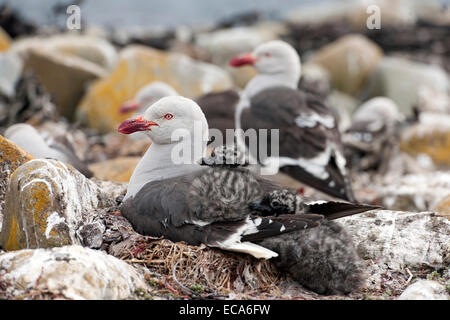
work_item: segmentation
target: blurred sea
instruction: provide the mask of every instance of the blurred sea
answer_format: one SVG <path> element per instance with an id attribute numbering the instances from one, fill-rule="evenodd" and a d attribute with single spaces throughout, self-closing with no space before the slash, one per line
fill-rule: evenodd
<path id="1" fill-rule="evenodd" d="M 169 27 L 184 25 L 193 26 L 214 24 L 220 20 L 238 14 L 257 10 L 266 18 L 275 20 L 284 17 L 289 11 L 304 5 L 339 1 L 344 2 L 349 0 L 82 0 L 81 5 L 82 18 L 85 23 L 110 27 L 128 28 L 152 26 Z M 58 21 L 51 9 L 56 4 L 63 4 L 62 9 L 71 4 L 75 4 L 78 0 L 0 0 L 0 5 L 7 3 L 20 11 L 23 16 L 41 26 L 52 25 Z M 450 4 L 450 0 L 438 0 L 438 2 Z"/>

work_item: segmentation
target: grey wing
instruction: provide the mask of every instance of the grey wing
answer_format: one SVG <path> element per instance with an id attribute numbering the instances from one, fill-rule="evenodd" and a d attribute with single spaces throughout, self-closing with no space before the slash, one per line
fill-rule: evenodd
<path id="1" fill-rule="evenodd" d="M 345 159 L 336 120 L 332 111 L 317 98 L 301 92 L 287 88 L 274 88 L 263 91 L 251 99 L 251 107 L 243 112 L 242 121 L 244 129 L 250 128 L 259 129 L 279 129 L 279 156 L 301 161 L 300 165 L 284 165 L 281 170 L 292 177 L 328 194 L 354 202 L 353 194 L 345 166 Z M 268 154 L 271 154 L 271 131 L 269 130 L 267 137 Z"/>

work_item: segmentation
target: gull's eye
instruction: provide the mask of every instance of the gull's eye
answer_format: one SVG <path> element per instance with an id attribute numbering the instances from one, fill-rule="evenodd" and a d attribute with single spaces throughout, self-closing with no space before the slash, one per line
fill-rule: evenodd
<path id="1" fill-rule="evenodd" d="M 173 114 L 169 113 L 167 113 L 164 115 L 164 119 L 169 120 L 173 119 L 174 115 L 173 117 Z"/>
<path id="2" fill-rule="evenodd" d="M 263 54 L 265 55 L 263 56 L 267 57 L 271 57 L 271 54 L 268 52 L 267 52 Z"/>

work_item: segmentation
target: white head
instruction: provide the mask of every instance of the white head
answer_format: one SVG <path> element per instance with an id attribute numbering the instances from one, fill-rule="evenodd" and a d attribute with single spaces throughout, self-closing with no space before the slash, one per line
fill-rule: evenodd
<path id="1" fill-rule="evenodd" d="M 206 142 L 208 139 L 208 124 L 204 114 L 200 107 L 193 100 L 179 96 L 171 96 L 160 99 L 146 110 L 143 116 L 133 119 L 123 121 L 119 126 L 118 131 L 125 134 L 129 134 L 134 132 L 141 131 L 145 133 L 151 138 L 153 143 L 158 144 L 170 144 L 178 142 L 188 136 L 192 139 L 199 139 L 198 134 Z"/>
<path id="2" fill-rule="evenodd" d="M 119 112 L 123 114 L 133 112 L 142 114 L 149 106 L 157 101 L 162 98 L 169 96 L 174 96 L 178 95 L 175 89 L 169 85 L 163 82 L 158 81 L 154 81 L 146 85 L 140 89 L 136 94 L 133 100 L 127 101 L 120 107 Z"/>
<path id="3" fill-rule="evenodd" d="M 366 121 L 370 121 L 375 122 L 375 121 L 386 124 L 393 123 L 404 120 L 404 116 L 399 110 L 395 102 L 390 99 L 386 97 L 376 97 L 367 101 L 360 106 L 355 112 L 353 116 L 353 122 Z"/>
<path id="4" fill-rule="evenodd" d="M 262 44 L 255 48 L 252 53 L 241 55 L 232 59 L 229 66 L 238 67 L 245 65 L 253 65 L 257 70 L 259 76 L 265 76 L 266 82 L 271 79 L 277 83 L 274 84 L 283 85 L 281 84 L 296 88 L 301 75 L 301 64 L 299 55 L 291 45 L 281 40 L 274 40 Z"/>

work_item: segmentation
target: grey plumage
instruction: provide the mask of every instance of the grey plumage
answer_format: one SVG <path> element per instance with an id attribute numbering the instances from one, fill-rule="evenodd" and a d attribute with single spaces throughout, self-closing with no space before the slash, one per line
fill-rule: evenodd
<path id="1" fill-rule="evenodd" d="M 344 154 L 336 119 L 332 111 L 316 97 L 307 93 L 285 87 L 276 87 L 262 91 L 251 99 L 250 107 L 244 110 L 241 117 L 242 127 L 245 131 L 250 128 L 259 129 L 279 129 L 279 156 L 294 159 L 302 159 L 299 165 L 287 165 L 280 167 L 281 171 L 310 186 L 328 194 L 348 201 L 355 202 L 355 200 L 346 168 Z M 271 135 L 269 130 L 267 137 L 268 154 L 271 154 Z M 320 171 L 321 175 L 315 174 L 311 167 Z"/>
<path id="2" fill-rule="evenodd" d="M 289 272 L 300 283 L 320 293 L 347 293 L 357 288 L 363 278 L 359 259 L 349 237 L 337 224 L 321 221 L 326 214 L 326 210 L 308 210 L 291 214 L 284 212 L 280 214 L 274 210 L 262 213 L 254 210 L 248 204 L 260 201 L 270 193 L 282 190 L 277 186 L 257 176 L 245 169 L 237 167 L 233 169 L 205 166 L 205 170 L 185 176 L 150 183 L 143 187 L 134 197 L 122 203 L 121 212 L 132 224 L 137 232 L 153 236 L 163 236 L 174 241 L 183 241 L 195 245 L 204 244 L 214 247 L 222 247 L 229 239 L 238 235 L 243 243 L 250 241 L 279 254 L 275 262 L 278 267 Z M 370 210 L 375 207 L 347 204 L 358 208 L 359 212 Z M 310 228 L 318 230 L 303 234 Z M 253 221 L 253 228 L 249 227 L 249 221 Z M 248 229 L 241 230 L 245 224 Z M 323 214 L 313 213 L 319 211 Z"/>
<path id="3" fill-rule="evenodd" d="M 320 294 L 347 294 L 357 289 L 363 285 L 365 278 L 362 262 L 358 255 L 351 238 L 339 223 L 332 221 L 324 220 L 320 226 L 312 229 L 294 232 L 262 240 L 257 243 L 280 254 L 278 257 L 273 259 L 276 266 L 281 270 L 287 272 L 297 281 L 304 286 Z"/>

